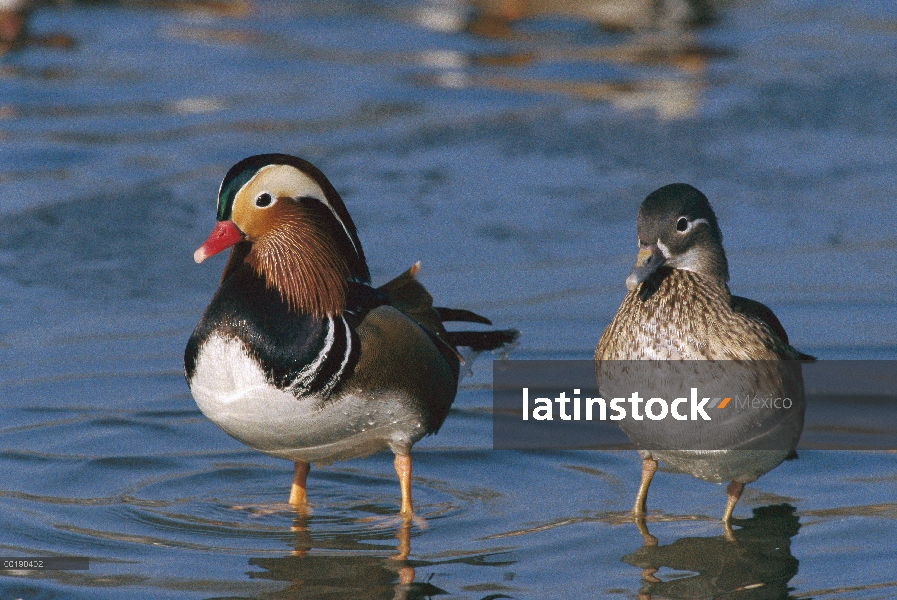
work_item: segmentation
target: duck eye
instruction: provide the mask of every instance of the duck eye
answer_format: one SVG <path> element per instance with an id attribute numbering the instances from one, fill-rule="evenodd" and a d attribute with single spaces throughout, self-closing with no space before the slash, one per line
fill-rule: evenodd
<path id="1" fill-rule="evenodd" d="M 685 232 L 688 228 L 689 224 L 688 220 L 684 217 L 680 217 L 677 221 L 676 226 L 677 231 L 681 232 Z"/>
<path id="2" fill-rule="evenodd" d="M 265 208 L 271 205 L 273 201 L 272 197 L 269 193 L 265 192 L 258 196 L 255 200 L 255 205 L 261 208 Z"/>

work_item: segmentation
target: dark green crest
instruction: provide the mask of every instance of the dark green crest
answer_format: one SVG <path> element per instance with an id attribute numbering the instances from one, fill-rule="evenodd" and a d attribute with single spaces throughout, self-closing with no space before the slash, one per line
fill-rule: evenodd
<path id="1" fill-rule="evenodd" d="M 222 182 L 218 197 L 217 214 L 217 221 L 230 220 L 236 193 L 263 167 L 272 164 L 290 164 L 283 160 L 287 156 L 279 154 L 263 154 L 249 157 L 235 164 L 228 172 Z"/>

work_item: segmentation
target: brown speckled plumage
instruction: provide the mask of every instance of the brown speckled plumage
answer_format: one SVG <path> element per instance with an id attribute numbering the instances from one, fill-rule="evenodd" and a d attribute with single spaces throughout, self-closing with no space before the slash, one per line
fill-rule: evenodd
<path id="1" fill-rule="evenodd" d="M 628 293 L 598 342 L 594 355 L 599 385 L 614 386 L 617 366 L 602 361 L 747 361 L 730 368 L 696 368 L 682 385 L 728 390 L 740 365 L 747 365 L 746 377 L 765 394 L 795 397 L 795 411 L 781 417 L 772 412 L 765 416 L 751 411 L 727 414 L 724 429 L 698 423 L 689 429 L 672 422 L 643 420 L 620 423 L 637 448 L 660 447 L 664 450 L 640 450 L 643 459 L 642 480 L 632 513 L 637 517 L 644 516 L 648 488 L 660 459 L 673 469 L 712 482 L 732 481 L 727 489 L 728 503 L 722 520 L 727 523 L 744 486 L 792 456 L 803 425 L 803 384 L 796 363 L 777 362 L 813 359 L 789 345 L 786 332 L 772 311 L 760 302 L 732 295 L 728 288 L 728 264 L 722 244 L 722 234 L 715 215 L 705 195 L 687 184 L 672 184 L 653 192 L 641 205 L 637 221 L 639 252 L 635 265 L 627 280 Z M 689 450 L 687 439 L 695 439 L 713 434 L 726 442 L 721 450 Z M 761 439 L 765 436 L 784 441 L 773 449 L 743 450 L 742 439 Z"/>
<path id="2" fill-rule="evenodd" d="M 780 338 L 773 326 L 761 318 L 740 310 L 742 303 L 733 306 L 733 298 L 726 286 L 707 280 L 695 272 L 661 267 L 651 278 L 627 294 L 613 319 L 600 338 L 595 353 L 595 360 L 754 360 L 799 359 L 800 353 Z"/>

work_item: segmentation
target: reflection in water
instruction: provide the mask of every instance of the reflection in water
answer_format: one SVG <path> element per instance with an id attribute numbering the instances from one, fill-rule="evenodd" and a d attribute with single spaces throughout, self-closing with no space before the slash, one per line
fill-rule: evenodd
<path id="1" fill-rule="evenodd" d="M 716 19 L 711 0 L 474 0 L 474 17 L 469 26 L 470 31 L 492 37 L 500 37 L 511 34 L 511 24 L 518 20 L 546 16 L 580 19 L 592 23 L 606 31 L 630 31 L 646 29 L 676 29 L 710 24 Z"/>
<path id="2" fill-rule="evenodd" d="M 287 599 L 292 598 L 329 598 L 390 599 L 402 600 L 428 597 L 446 592 L 426 582 L 415 582 L 415 568 L 409 560 L 411 520 L 403 520 L 396 530 L 397 545 L 396 554 L 389 557 L 378 555 L 317 555 L 308 553 L 315 546 L 308 528 L 309 520 L 306 515 L 296 515 L 292 529 L 295 535 L 295 545 L 291 555 L 279 558 L 251 558 L 248 564 L 263 568 L 265 572 L 249 572 L 250 578 L 265 579 L 290 582 L 288 586 L 279 592 L 265 595 L 265 598 Z M 357 545 L 357 540 L 351 540 L 350 545 Z"/>
<path id="3" fill-rule="evenodd" d="M 745 290 L 771 290 L 810 347 L 844 357 L 894 358 L 894 129 L 894 20 L 887 3 L 726 3 L 724 19 L 710 31 L 649 29 L 615 33 L 588 18 L 506 18 L 509 38 L 470 32 L 485 11 L 467 2 L 432 19 L 445 33 L 408 23 L 426 1 L 252 1 L 245 17 L 216 16 L 212 2 L 176 10 L 140 0 L 41 3 L 34 12 L 7 13 L 6 36 L 26 51 L 3 54 L 0 135 L 5 143 L 0 179 L 6 234 L 0 245 L 0 283 L 7 316 L 1 327 L 0 541 L 10 555 L 88 554 L 92 569 L 0 578 L 1 598 L 23 598 L 398 597 L 633 598 L 641 585 L 655 596 L 674 594 L 671 550 L 675 537 L 720 534 L 715 506 L 689 478 L 665 477 L 650 526 L 664 547 L 644 549 L 628 513 L 633 462 L 627 453 L 492 453 L 488 377 L 461 391 L 446 428 L 431 440 L 420 499 L 431 529 L 412 532 L 406 562 L 395 530 L 362 521 L 394 513 L 393 467 L 381 461 L 321 470 L 320 507 L 303 529 L 281 511 L 284 464 L 246 451 L 201 418 L 186 390 L 180 365 L 184 343 L 218 275 L 198 276 L 190 260 L 220 168 L 253 148 L 283 148 L 319 158 L 346 179 L 374 243 L 369 259 L 380 265 L 407 251 L 433 269 L 446 293 L 463 293 L 473 274 L 482 282 L 475 308 L 492 307 L 525 330 L 527 358 L 590 357 L 597 323 L 608 322 L 622 294 L 613 274 L 626 267 L 617 245 L 632 244 L 626 199 L 658 179 L 703 181 L 728 198 L 727 220 L 757 224 L 767 244 L 746 236 L 735 241 L 748 256 L 775 254 L 775 268 L 753 269 Z M 753 498 L 781 498 L 776 492 L 800 488 L 800 523 L 814 522 L 813 535 L 794 537 L 800 572 L 789 581 L 799 598 L 885 597 L 897 591 L 897 466 L 893 452 L 807 452 L 760 486 Z M 686 107 L 690 97 L 699 115 L 691 122 L 660 127 L 650 115 L 619 114 L 613 106 Z M 780 592 L 796 561 L 785 551 L 777 580 L 727 598 Z M 408 76 L 444 72 L 462 91 L 408 86 Z M 56 31 L 77 41 L 77 51 L 58 51 L 29 41 Z M 642 569 L 619 560 L 627 554 L 664 583 L 640 579 Z M 666 84 L 681 90 L 682 102 L 651 89 Z M 499 76 L 524 90 L 494 93 Z M 559 85 L 538 97 L 524 86 Z M 240 503 L 259 503 L 263 510 L 234 510 Z M 700 507 L 682 515 L 680 498 Z M 406 588 L 400 569 L 417 572 Z M 854 276 L 831 265 L 855 265 Z"/>
<path id="4" fill-rule="evenodd" d="M 710 0 L 565 0 L 558 2 L 531 0 L 478 0 L 470 4 L 443 1 L 429 2 L 417 10 L 415 20 L 422 26 L 445 33 L 464 32 L 513 44 L 513 49 L 493 54 L 467 56 L 455 51 L 425 52 L 419 56 L 419 63 L 436 71 L 418 78 L 419 83 L 446 88 L 482 88 L 531 93 L 563 94 L 591 101 L 604 101 L 624 110 L 653 110 L 660 118 L 675 119 L 693 115 L 698 108 L 703 85 L 700 79 L 710 59 L 728 56 L 728 51 L 702 45 L 689 30 L 715 22 L 715 10 Z M 552 30 L 550 26 L 530 31 L 524 25 L 535 21 L 560 17 L 582 21 L 606 35 L 596 37 L 586 33 L 572 33 L 563 28 Z M 567 68 L 578 63 L 592 70 L 590 76 L 571 77 Z M 633 67 L 652 68 L 642 74 L 631 72 Z M 607 32 L 629 32 L 622 37 L 607 35 Z M 582 37 L 595 39 L 596 43 L 585 45 Z M 495 66 L 516 70 L 505 72 L 494 71 Z M 619 71 L 607 75 L 608 68 Z"/>
<path id="5" fill-rule="evenodd" d="M 28 46 L 40 46 L 50 48 L 68 49 L 74 46 L 74 41 L 71 37 L 61 34 L 51 34 L 39 36 L 29 34 L 27 26 L 29 17 L 36 3 L 31 0 L 0 0 L 0 55 Z"/>
<path id="6" fill-rule="evenodd" d="M 382 552 L 382 543 L 392 531 L 371 525 L 369 519 L 361 519 L 362 528 L 351 532 L 336 533 L 330 522 L 313 536 L 315 520 L 303 514 L 296 514 L 291 530 L 294 535 L 293 548 L 289 555 L 275 558 L 251 558 L 248 563 L 265 571 L 249 571 L 248 576 L 253 579 L 289 582 L 281 591 L 264 593 L 261 598 L 284 600 L 298 598 L 310 598 L 406 600 L 429 598 L 450 593 L 430 583 L 433 567 L 449 568 L 452 563 L 480 567 L 505 568 L 517 562 L 507 559 L 507 552 L 447 552 L 448 557 L 437 561 L 409 560 L 413 520 L 403 519 L 394 530 L 395 552 L 387 555 Z M 512 589 L 496 582 L 478 584 L 476 591 L 490 593 L 483 598 L 508 598 L 500 592 Z M 351 524 L 359 524 L 358 520 L 351 519 Z M 421 575 L 420 569 L 430 570 Z"/>
<path id="7" fill-rule="evenodd" d="M 740 600 L 753 600 L 787 597 L 789 580 L 798 573 L 798 560 L 790 552 L 790 541 L 800 527 L 794 507 L 784 504 L 757 508 L 750 519 L 733 519 L 733 523 L 741 527 L 732 531 L 732 539 L 722 536 L 703 538 L 682 538 L 669 545 L 657 545 L 656 539 L 648 533 L 644 523 L 639 525 L 646 545 L 636 552 L 623 557 L 623 561 L 642 570 L 642 585 L 639 590 L 639 599 L 662 598 L 710 598 L 738 591 Z M 663 582 L 656 574 L 662 567 L 695 574 L 683 576 L 679 573 Z"/>
<path id="8" fill-rule="evenodd" d="M 651 29 L 681 29 L 712 24 L 716 19 L 716 12 L 712 0 L 473 0 L 469 3 L 462 0 L 436 0 L 425 3 L 417 9 L 416 19 L 418 23 L 430 29 L 446 32 L 464 31 L 491 38 L 515 38 L 514 24 L 519 21 L 544 17 L 576 19 L 591 23 L 604 31 L 617 32 Z"/>
<path id="9" fill-rule="evenodd" d="M 76 3 L 83 4 L 90 6 L 100 4 L 107 6 L 120 6 L 135 9 L 173 11 L 206 16 L 237 17 L 246 17 L 252 12 L 253 4 L 247 0 L 76 0 Z"/>
<path id="10" fill-rule="evenodd" d="M 52 33 L 41 35 L 29 33 L 28 22 L 34 9 L 42 5 L 38 0 L 0 0 L 0 55 L 27 47 L 36 47 L 67 50 L 72 49 L 76 46 L 75 38 L 61 33 Z M 126 4 L 132 8 L 163 9 L 227 17 L 244 17 L 249 14 L 251 6 L 246 0 L 131 0 L 127 2 L 120 2 L 116 0 L 90 0 L 85 4 Z"/>

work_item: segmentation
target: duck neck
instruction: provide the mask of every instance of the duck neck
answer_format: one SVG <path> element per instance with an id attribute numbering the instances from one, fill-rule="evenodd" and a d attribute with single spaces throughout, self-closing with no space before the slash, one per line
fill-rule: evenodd
<path id="1" fill-rule="evenodd" d="M 690 249 L 685 253 L 668 262 L 669 266 L 674 268 L 693 272 L 712 285 L 727 289 L 727 283 L 729 279 L 728 263 L 722 247 L 711 247 L 697 246 Z"/>
<path id="2" fill-rule="evenodd" d="M 332 245 L 324 238 L 312 236 L 291 236 L 282 231 L 273 233 L 252 244 L 244 259 L 265 282 L 268 288 L 277 290 L 290 311 L 320 318 L 339 316 L 344 311 L 350 270 L 347 263 Z"/>

